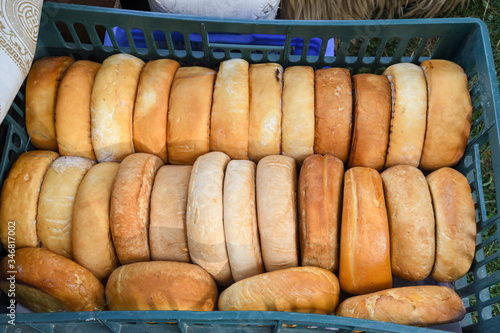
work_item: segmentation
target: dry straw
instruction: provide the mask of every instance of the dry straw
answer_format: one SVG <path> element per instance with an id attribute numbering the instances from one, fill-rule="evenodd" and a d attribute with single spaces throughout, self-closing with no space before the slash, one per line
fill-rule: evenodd
<path id="1" fill-rule="evenodd" d="M 391 1 L 387 0 L 282 0 L 281 5 L 281 18 L 289 19 L 312 20 L 359 20 L 374 19 L 413 18 L 429 18 L 444 14 L 452 10 L 459 5 L 464 6 L 467 0 L 395 0 Z"/>

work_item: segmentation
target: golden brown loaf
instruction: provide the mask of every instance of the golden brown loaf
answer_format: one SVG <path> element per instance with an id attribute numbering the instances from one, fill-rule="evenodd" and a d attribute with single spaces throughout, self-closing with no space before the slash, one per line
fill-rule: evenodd
<path id="1" fill-rule="evenodd" d="M 315 129 L 314 118 L 314 71 L 312 67 L 306 66 L 293 66 L 285 69 L 283 81 L 282 110 L 282 154 L 294 158 L 297 164 L 301 164 L 306 157 L 314 153 L 314 133 Z"/>
<path id="2" fill-rule="evenodd" d="M 388 67 L 383 73 L 388 79 L 391 85 L 392 95 L 392 112 L 389 136 L 389 143 L 385 165 L 386 168 L 394 165 L 403 164 L 418 167 L 422 151 L 425 133 L 427 108 L 427 88 L 422 69 L 417 65 L 410 63 L 399 63 Z"/>
<path id="3" fill-rule="evenodd" d="M 459 296 L 450 288 L 443 286 L 435 286 L 428 285 L 424 286 L 415 286 L 390 289 L 370 294 L 352 297 L 347 299 L 340 304 L 335 314 L 339 316 L 374 320 L 408 325 L 423 326 L 437 325 L 451 322 L 460 321 L 465 316 L 465 308 L 463 303 Z"/>
<path id="4" fill-rule="evenodd" d="M 233 160 L 228 163 L 224 179 L 223 199 L 224 229 L 227 249 L 233 280 L 238 281 L 264 272 L 260 247 L 257 220 L 255 192 L 255 175 L 256 167 L 254 162 L 246 160 Z"/>
<path id="5" fill-rule="evenodd" d="M 43 179 L 47 170 L 51 164 L 60 155 L 55 152 L 40 150 L 22 154 L 13 165 L 6 180 L 3 185 L 2 192 L 0 199 L 0 231 L 2 246 L 7 250 L 10 244 L 14 244 L 15 248 L 38 246 L 39 242 L 37 232 L 37 212 L 39 195 Z"/>
<path id="6" fill-rule="evenodd" d="M 427 176 L 427 179 L 432 197 L 436 223 L 436 252 L 435 263 L 430 276 L 439 282 L 452 282 L 464 276 L 469 270 L 474 258 L 476 239 L 476 223 L 475 208 L 469 184 L 465 176 L 453 169 L 446 167 L 435 171 Z"/>
<path id="7" fill-rule="evenodd" d="M 341 231 L 339 277 L 341 287 L 343 291 L 353 294 L 360 294 L 372 292 L 392 287 L 392 281 L 390 257 L 389 229 L 381 176 L 376 170 L 362 167 L 355 167 L 346 171 L 344 179 L 344 189 Z"/>
<path id="8" fill-rule="evenodd" d="M 26 104 L 25 108 L 27 133 L 31 136 L 30 141 L 35 148 L 57 151 L 58 145 L 56 138 L 55 123 L 55 108 L 58 88 L 61 80 L 66 70 L 74 61 L 71 57 L 61 56 L 63 57 L 47 57 L 35 61 L 28 75 L 26 86 Z"/>
<path id="9" fill-rule="evenodd" d="M 210 116 L 212 104 L 212 98 L 214 82 L 216 74 L 214 70 L 206 68 L 193 66 L 194 67 L 182 67 L 177 70 L 171 87 L 167 127 L 167 141 L 168 159 L 170 164 L 193 164 L 199 156 L 209 152 Z"/>
<path id="10" fill-rule="evenodd" d="M 296 193 L 297 181 L 296 164 L 293 158 L 280 155 L 269 155 L 259 161 L 256 174 L 256 190 L 258 223 L 263 261 L 266 271 L 271 271 L 298 266 L 297 209 Z"/>
<path id="11" fill-rule="evenodd" d="M 301 265 L 320 267 L 332 271 L 337 271 L 338 267 L 339 241 L 339 233 L 341 213 L 341 198 L 344 170 L 344 166 L 341 160 L 332 155 L 324 155 L 314 154 L 305 159 L 300 172 L 298 187 L 299 233 L 301 260 Z"/>
<path id="12" fill-rule="evenodd" d="M 119 167 L 119 163 L 115 162 L 104 162 L 93 166 L 86 174 L 81 182 L 76 195 L 73 212 L 72 225 L 72 242 L 73 256 L 75 261 L 92 272 L 95 276 L 101 280 L 107 279 L 111 273 L 118 265 L 118 261 L 111 236 L 109 216 L 110 208 L 110 200 L 113 181 Z"/>
<path id="13" fill-rule="evenodd" d="M 392 274 L 404 280 L 419 281 L 427 277 L 430 273 L 434 264 L 435 252 L 435 222 L 430 191 L 425 177 L 421 171 L 415 167 L 408 165 L 397 165 L 385 170 L 381 175 L 383 182 L 389 221 Z"/>
<path id="14" fill-rule="evenodd" d="M 122 161 L 115 177 L 112 189 L 110 208 L 110 224 L 113 241 L 119 261 L 123 265 L 139 261 L 150 261 L 150 253 L 148 236 L 149 224 L 150 196 L 154 178 L 158 170 L 163 164 L 160 158 L 154 155 L 145 153 L 137 153 L 128 156 Z"/>
<path id="15" fill-rule="evenodd" d="M 164 163 L 167 163 L 167 117 L 169 101 L 170 88 L 176 71 L 180 66 L 177 61 L 169 59 L 151 60 L 144 66 L 140 75 L 135 102 L 133 117 L 133 138 L 135 151 L 153 154 L 161 158 Z"/>
<path id="16" fill-rule="evenodd" d="M 331 272 L 317 267 L 296 267 L 265 273 L 248 278 L 235 283 L 221 293 L 218 303 L 219 310 L 226 311 L 240 310 L 259 311 L 287 311 L 323 314 L 331 314 L 335 309 L 338 303 L 340 290 L 337 277 Z"/>
<path id="17" fill-rule="evenodd" d="M 257 163 L 262 158 L 268 155 L 276 155 L 281 153 L 281 104 L 283 69 L 281 65 L 273 63 L 250 64 L 249 75 L 249 92 L 250 96 L 249 127 L 249 145 L 248 149 L 249 159 Z"/>
<path id="18" fill-rule="evenodd" d="M 72 220 L 75 197 L 81 181 L 86 173 L 95 163 L 94 161 L 74 156 L 63 156 L 55 160 L 46 172 L 41 189 L 38 204 L 37 227 L 37 231 L 41 246 L 53 252 L 71 259 L 73 255 L 72 250 Z"/>
<path id="19" fill-rule="evenodd" d="M 248 62 L 242 59 L 229 59 L 221 63 L 217 76 L 214 89 L 210 129 L 210 150 L 224 152 L 232 159 L 248 159 L 248 141 L 249 119 L 249 89 L 248 74 L 249 66 Z"/>
<path id="20" fill-rule="evenodd" d="M 150 222 L 149 229 L 149 241 L 152 260 L 158 260 L 186 262 L 190 262 L 187 240 L 186 227 L 186 215 L 188 188 L 192 167 L 191 165 L 165 165 L 159 169 L 155 178 L 151 196 Z"/>
<path id="21" fill-rule="evenodd" d="M 468 87 L 467 77 L 462 68 L 451 61 L 431 59 L 421 63 L 427 81 L 428 93 L 427 125 L 422 154 L 419 167 L 426 170 L 435 170 L 442 167 L 455 165 L 463 156 L 469 136 L 472 116 L 472 107 Z"/>
<path id="22" fill-rule="evenodd" d="M 226 248 L 223 220 L 223 189 L 224 173 L 230 158 L 223 152 L 211 152 L 199 157 L 193 166 L 188 189 L 188 201 L 186 215 L 186 223 L 189 254 L 193 263 L 197 264 L 209 272 L 219 285 L 230 285 L 233 281 L 231 270 Z"/>
<path id="23" fill-rule="evenodd" d="M 59 86 L 55 110 L 55 127 L 60 155 L 67 155 L 78 156 L 94 160 L 96 159 L 92 145 L 91 134 L 91 118 L 90 103 L 92 90 L 96 74 L 101 65 L 91 61 L 82 60 L 74 62 L 67 70 Z"/>
<path id="24" fill-rule="evenodd" d="M 314 153 L 319 154 L 330 154 L 339 158 L 342 162 L 347 163 L 351 142 L 352 120 L 352 89 L 351 76 L 348 69 L 338 68 L 324 68 L 315 71 L 315 81 L 314 85 L 315 97 L 315 130 Z"/>
<path id="25" fill-rule="evenodd" d="M 106 299 L 110 310 L 118 311 L 149 310 L 178 310 L 201 311 L 210 311 L 214 309 L 217 298 L 217 287 L 212 277 L 199 266 L 187 263 L 163 261 L 154 261 L 152 262 L 142 262 L 121 266 L 112 273 L 106 285 Z"/>
<path id="26" fill-rule="evenodd" d="M 371 74 L 358 74 L 353 76 L 353 80 L 355 93 L 354 114 L 354 123 L 349 161 L 349 167 L 359 166 L 373 168 L 380 172 L 383 170 L 385 162 L 389 136 L 389 130 L 391 115 L 391 90 L 389 82 L 386 76 Z"/>
<path id="27" fill-rule="evenodd" d="M 0 287 L 6 294 L 11 287 L 9 277 L 15 275 L 15 295 L 16 301 L 35 312 L 87 311 L 105 310 L 104 286 L 91 272 L 69 259 L 44 249 L 35 247 L 28 247 L 16 250 L 14 269 L 9 266 L 9 257 L 5 257 L 0 264 Z M 9 273 L 16 270 L 15 274 Z"/>
<path id="28" fill-rule="evenodd" d="M 121 161 L 127 156 L 134 153 L 132 130 L 133 126 L 133 111 L 139 77 L 145 63 L 140 59 L 128 54 L 116 54 L 107 58 L 102 64 L 96 75 L 91 97 L 91 133 L 94 150 L 98 162 L 109 161 Z"/>

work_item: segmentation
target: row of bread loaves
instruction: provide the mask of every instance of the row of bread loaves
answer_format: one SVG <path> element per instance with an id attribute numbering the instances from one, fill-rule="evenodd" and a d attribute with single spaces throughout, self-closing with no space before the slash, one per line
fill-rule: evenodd
<path id="1" fill-rule="evenodd" d="M 24 154 L 16 161 L 2 189 L 0 213 L 0 236 L 5 249 L 9 243 L 9 228 L 13 228 L 16 235 L 14 244 L 17 248 L 39 245 L 56 253 L 71 258 L 89 269 L 100 279 L 106 279 L 117 265 L 149 260 L 170 260 L 196 263 L 208 271 L 221 286 L 259 273 L 297 266 L 318 266 L 334 272 L 340 267 L 340 283 L 343 290 L 355 294 L 379 290 L 392 286 L 392 274 L 407 280 L 418 281 L 430 275 L 439 282 L 455 281 L 468 271 L 474 255 L 475 223 L 474 205 L 467 180 L 462 174 L 451 168 L 442 168 L 430 174 L 426 179 L 416 167 L 400 165 L 389 168 L 380 176 L 376 170 L 362 167 L 351 168 L 344 174 L 343 162 L 331 155 L 314 155 L 306 158 L 300 171 L 298 186 L 295 162 L 292 158 L 280 155 L 267 156 L 256 165 L 250 160 L 232 160 L 223 152 L 211 152 L 199 157 L 193 166 L 165 165 L 156 155 L 140 153 L 127 156 L 121 164 L 110 162 L 95 164 L 92 160 L 71 156 L 58 157 L 51 151 L 33 151 Z"/>
<path id="2" fill-rule="evenodd" d="M 16 301 L 35 312 L 87 311 L 112 310 L 176 310 L 211 311 L 217 307 L 222 311 L 246 310 L 257 311 L 287 311 L 326 314 L 331 314 L 338 307 L 340 289 L 337 277 L 330 271 L 315 267 L 295 267 L 257 275 L 235 283 L 221 293 L 217 303 L 218 293 L 215 281 L 205 270 L 193 264 L 167 261 L 141 262 L 122 266 L 113 271 L 105 286 L 88 270 L 69 259 L 37 247 L 28 247 L 17 250 L 16 259 L 4 258 L 0 264 L 0 289 L 10 296 L 10 290 L 15 290 Z M 441 324 L 461 320 L 465 313 L 465 308 L 459 296 L 450 288 L 439 286 L 416 286 L 390 289 L 371 294 L 348 298 L 340 304 L 335 314 L 339 316 L 351 317 L 422 326 Z"/>
<path id="3" fill-rule="evenodd" d="M 341 289 L 351 294 L 364 294 L 392 287 L 392 275 L 411 281 L 420 281 L 430 275 L 434 280 L 442 282 L 452 282 L 464 276 L 470 268 L 474 259 L 476 231 L 475 209 L 470 187 L 466 178 L 456 170 L 446 167 L 435 171 L 425 178 L 420 170 L 412 166 L 398 165 L 388 169 L 380 175 L 376 170 L 362 167 L 351 168 L 345 173 L 344 183 L 339 265 L 339 278 Z"/>
<path id="4" fill-rule="evenodd" d="M 109 56 L 102 64 L 84 60 L 74 62 L 70 57 L 55 57 L 43 58 L 35 62 L 28 77 L 26 92 L 26 125 L 33 145 L 39 149 L 59 150 L 61 155 L 76 155 L 99 161 L 120 161 L 134 152 L 153 153 L 169 164 L 193 164 L 198 157 L 210 151 L 222 151 L 232 159 L 249 159 L 257 162 L 264 156 L 281 154 L 293 157 L 300 165 L 307 156 L 314 154 L 331 154 L 341 159 L 348 167 L 361 166 L 382 170 L 393 165 L 406 164 L 428 170 L 455 165 L 463 155 L 469 135 L 472 109 L 465 73 L 459 65 L 446 60 L 426 60 L 420 65 L 401 63 L 390 66 L 383 75 L 358 74 L 351 77 L 349 70 L 340 68 L 326 68 L 315 70 L 308 66 L 294 66 L 284 69 L 277 63 L 250 64 L 242 59 L 232 59 L 221 62 L 218 72 L 204 67 L 180 67 L 176 61 L 163 59 L 145 62 L 126 53 Z"/>
<path id="5" fill-rule="evenodd" d="M 10 224 L 21 227 L 13 230 L 21 236 L 37 234 L 25 220 L 15 219 L 34 208 L 38 199 L 39 210 L 46 204 L 43 223 L 38 227 L 48 229 L 37 235 L 54 251 L 70 258 L 72 248 L 75 259 L 101 279 L 105 279 L 114 269 L 117 263 L 109 233 L 110 229 L 119 260 L 125 264 L 149 259 L 154 238 L 164 226 L 165 236 L 176 235 L 159 220 L 158 230 L 152 231 L 153 219 L 148 217 L 149 201 L 153 202 L 156 185 L 162 190 L 170 182 L 167 178 L 160 182 L 159 171 L 189 169 L 183 177 L 184 188 L 179 195 L 181 222 L 176 227 L 182 229 L 185 223 L 187 231 L 177 232 L 188 238 L 177 249 L 187 258 L 205 268 L 218 284 L 228 284 L 262 272 L 262 262 L 268 272 L 298 265 L 295 206 L 295 161 L 286 156 L 267 156 L 256 167 L 250 161 L 231 161 L 224 153 L 214 152 L 200 157 L 191 170 L 191 166 L 164 166 L 157 156 L 146 154 L 132 154 L 121 163 L 101 163 L 89 169 L 93 162 L 75 157 L 61 157 L 50 164 L 50 152 L 34 151 L 22 156 L 14 166 L 5 184 L 2 196 L 2 218 L 2 240 L 8 249 Z M 380 178 L 374 169 L 354 168 L 345 173 L 344 208 L 342 231 L 342 242 L 347 238 L 348 246 L 342 244 L 340 260 L 340 286 L 350 293 L 364 293 L 392 286 L 384 284 L 388 244 L 377 243 L 375 250 L 365 237 L 381 233 L 376 239 L 387 240 L 389 235 L 384 236 L 384 199 Z M 343 170 L 343 165 L 336 157 L 315 155 L 305 160 L 299 179 L 299 233 L 302 264 L 335 269 L 336 256 L 335 228 L 339 218 L 338 209 Z M 436 213 L 436 258 L 432 276 L 445 282 L 453 280 L 466 273 L 471 261 L 470 239 L 475 234 L 474 209 L 467 180 L 455 170 L 444 168 L 428 176 Z M 418 168 L 406 166 L 392 167 L 382 174 L 390 216 L 409 215 L 405 209 L 414 209 L 410 194 L 403 195 L 408 207 L 389 197 L 391 184 L 385 180 L 391 175 L 404 191 L 414 191 L 419 202 Z M 412 265 L 414 253 L 420 252 L 419 247 L 429 248 L 429 234 L 416 233 L 409 239 L 397 234 L 397 226 L 391 223 L 391 247 L 393 264 L 397 255 L 414 270 L 427 269 L 422 265 Z M 45 171 L 45 177 L 40 198 L 31 198 L 26 206 L 14 204 L 12 193 L 25 193 L 24 188 L 39 187 Z M 29 170 L 35 159 L 46 162 L 43 170 Z M 362 272 L 375 272 L 382 284 L 373 286 L 373 279 Z M 369 230 L 366 219 L 376 221 L 381 226 Z M 317 221 L 320 211 L 334 220 Z M 351 267 L 343 266 L 343 255 L 352 256 L 346 261 Z M 356 273 L 344 283 L 345 272 Z M 42 175 L 32 183 L 31 178 L 38 172 Z M 448 242 L 458 237 L 463 238 L 464 242 Z M 404 253 L 395 253 L 398 242 Z M 391 207 L 403 210 L 391 215 Z M 262 261 L 260 259 L 259 235 L 262 247 Z M 168 250 L 165 246 L 158 249 L 164 254 Z M 360 251 L 372 256 L 354 255 Z M 186 214 L 186 222 L 182 222 L 182 214 Z M 453 226 L 461 225 L 459 233 Z M 349 248 L 349 243 L 356 245 L 355 249 Z M 18 233 L 24 228 L 30 232 Z M 156 205 L 161 208 L 161 198 Z"/>
<path id="6" fill-rule="evenodd" d="M 14 164 L 2 190 L 0 213 L 0 235 L 4 249 L 10 245 L 16 248 L 40 246 L 55 253 L 74 260 L 90 270 L 101 280 L 105 280 L 118 265 L 142 261 L 167 260 L 196 263 L 212 274 L 218 284 L 225 285 L 252 275 L 298 265 L 296 202 L 296 175 L 295 162 L 292 158 L 280 155 L 265 157 L 257 168 L 254 162 L 246 160 L 231 160 L 223 152 L 211 152 L 199 157 L 194 165 L 164 165 L 160 158 L 152 154 L 138 153 L 127 156 L 121 163 L 111 162 L 96 163 L 91 160 L 74 156 L 62 156 L 50 151 L 31 151 L 23 154 Z M 11 228 L 16 237 L 9 238 Z M 278 215 L 280 223 L 274 223 Z"/>

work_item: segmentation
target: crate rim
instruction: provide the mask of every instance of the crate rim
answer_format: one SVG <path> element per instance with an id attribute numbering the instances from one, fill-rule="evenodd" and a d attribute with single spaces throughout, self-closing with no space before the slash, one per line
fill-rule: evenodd
<path id="1" fill-rule="evenodd" d="M 275 311 L 180 311 L 150 310 L 146 311 L 101 311 L 79 312 L 43 313 L 28 313 L 16 314 L 15 321 L 16 325 L 28 325 L 36 329 L 38 325 L 49 325 L 66 324 L 76 322 L 84 323 L 91 322 L 97 322 L 113 331 L 108 324 L 125 322 L 130 321 L 139 324 L 145 324 L 153 322 L 163 322 L 176 321 L 179 326 L 183 324 L 219 324 L 230 323 L 236 325 L 248 324 L 249 326 L 264 325 L 276 326 L 277 329 L 284 324 L 293 325 L 334 327 L 339 326 L 354 326 L 358 329 L 373 329 L 390 332 L 400 332 L 423 333 L 440 332 L 440 330 L 430 327 L 419 327 L 371 320 L 330 315 Z M 11 319 L 8 314 L 0 314 L 0 327 L 6 327 L 13 326 L 7 322 Z M 260 315 L 256 319 L 255 315 L 256 312 Z"/>

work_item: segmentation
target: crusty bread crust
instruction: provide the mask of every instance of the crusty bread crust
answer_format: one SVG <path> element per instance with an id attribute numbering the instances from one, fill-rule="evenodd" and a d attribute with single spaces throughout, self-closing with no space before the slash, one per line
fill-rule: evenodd
<path id="1" fill-rule="evenodd" d="M 459 321 L 465 316 L 465 307 L 460 297 L 450 288 L 443 286 L 424 285 L 426 286 L 415 286 L 390 289 L 370 294 L 352 297 L 347 299 L 340 304 L 336 311 L 336 315 L 346 317 L 367 319 L 402 324 L 420 326 L 426 326 L 442 324 Z"/>
<path id="2" fill-rule="evenodd" d="M 163 164 L 160 158 L 154 155 L 145 153 L 137 153 L 128 156 L 122 161 L 114 180 L 111 197 L 110 212 L 110 224 L 113 241 L 120 263 L 124 265 L 130 263 L 150 260 L 150 253 L 148 236 L 149 224 L 150 198 L 153 181 L 158 170 Z"/>
<path id="3" fill-rule="evenodd" d="M 334 272 L 338 270 L 339 243 L 341 212 L 341 199 L 344 170 L 344 166 L 341 160 L 332 155 L 324 155 L 315 154 L 306 158 L 300 171 L 298 186 L 299 234 L 301 261 L 301 266 L 313 266 L 320 267 Z"/>

